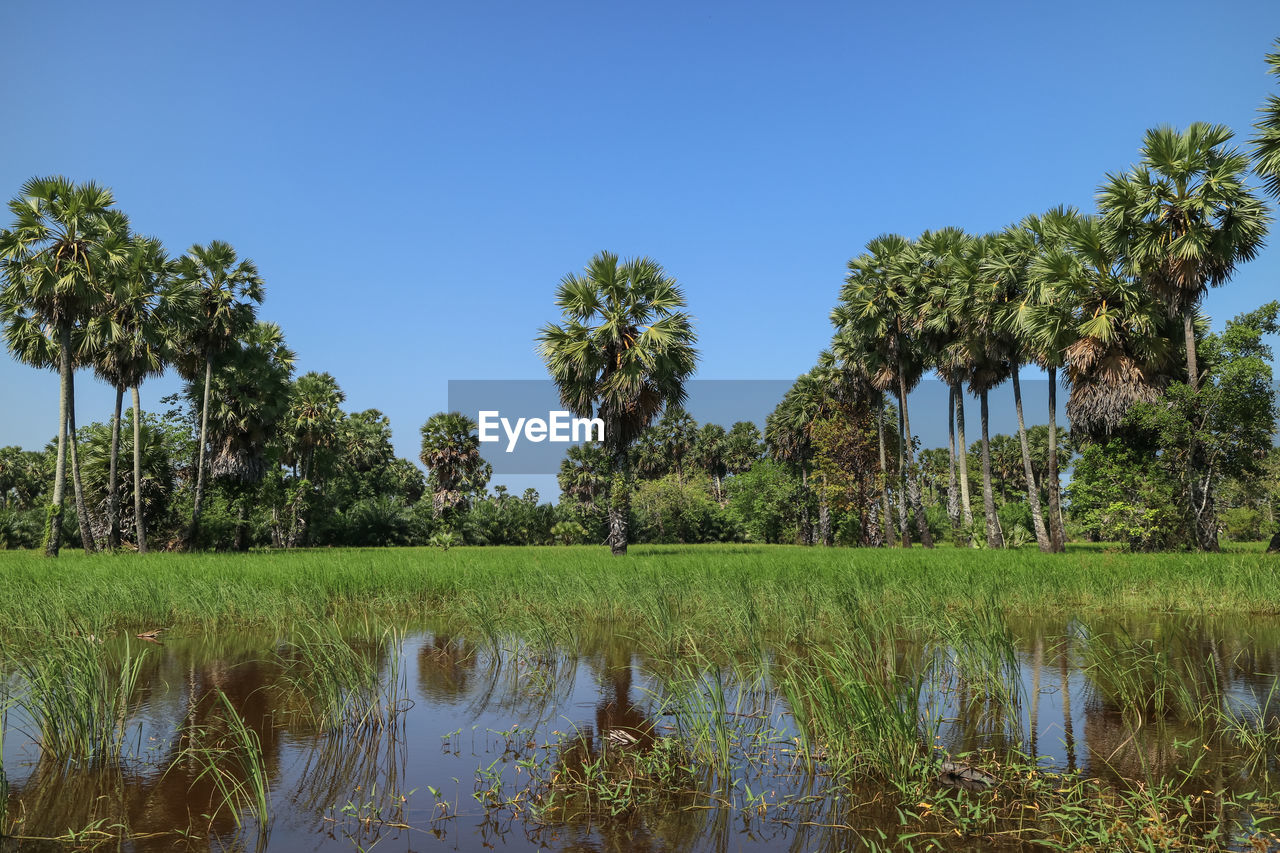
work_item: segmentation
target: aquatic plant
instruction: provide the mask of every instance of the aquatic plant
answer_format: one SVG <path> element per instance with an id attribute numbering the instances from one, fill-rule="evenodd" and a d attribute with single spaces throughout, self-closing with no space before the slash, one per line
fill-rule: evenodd
<path id="1" fill-rule="evenodd" d="M 91 634 L 48 638 L 46 642 L 22 655 L 16 663 L 20 686 L 13 702 L 25 712 L 37 728 L 40 748 L 46 756 L 61 762 L 80 762 L 96 765 L 120 762 L 124 750 L 133 698 L 145 650 L 135 654 L 128 641 L 118 648 L 108 647 L 98 638 Z"/>

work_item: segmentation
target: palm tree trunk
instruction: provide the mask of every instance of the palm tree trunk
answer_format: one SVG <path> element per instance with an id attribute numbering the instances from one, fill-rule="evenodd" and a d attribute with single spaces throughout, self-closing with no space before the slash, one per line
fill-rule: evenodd
<path id="1" fill-rule="evenodd" d="M 830 509 L 827 497 L 824 476 L 819 506 L 819 531 L 821 543 L 824 547 L 830 547 L 833 543 Z"/>
<path id="2" fill-rule="evenodd" d="M 808 472 L 802 461 L 801 466 L 801 544 L 808 546 L 813 545 L 813 528 L 810 507 L 810 492 L 808 484 Z"/>
<path id="3" fill-rule="evenodd" d="M 961 540 L 960 533 L 960 515 L 956 461 L 955 430 L 955 404 L 956 390 L 954 386 L 949 386 L 948 428 L 949 451 L 948 464 L 948 489 L 947 504 L 948 518 L 952 528 L 953 536 L 953 541 L 959 544 Z"/>
<path id="4" fill-rule="evenodd" d="M 1060 474 L 1057 447 L 1056 418 L 1056 395 L 1057 383 L 1056 368 L 1048 368 L 1049 387 L 1048 393 L 1049 409 L 1048 434 L 1048 489 L 1049 526 L 1051 549 L 1054 553 L 1063 553 L 1065 549 L 1065 533 L 1062 521 L 1059 478 Z"/>
<path id="5" fill-rule="evenodd" d="M 989 435 L 988 391 L 984 389 L 980 395 L 980 405 L 983 497 L 987 543 L 989 548 L 1003 548 L 1004 544 L 996 513 L 993 491 Z"/>
<path id="6" fill-rule="evenodd" d="M 959 471 L 961 506 L 964 523 L 968 530 L 972 530 L 973 522 L 969 486 L 969 478 L 967 460 L 967 448 L 965 426 L 965 415 L 962 389 L 958 383 L 952 386 L 955 392 L 955 411 L 958 448 L 957 458 Z"/>
<path id="7" fill-rule="evenodd" d="M 892 521 L 891 503 L 888 485 L 887 461 L 884 428 L 884 403 L 882 393 L 877 392 L 876 396 L 877 414 L 877 428 L 879 447 L 879 460 L 881 476 L 881 492 L 882 522 L 881 527 L 885 541 L 892 546 L 896 543 Z"/>
<path id="8" fill-rule="evenodd" d="M 84 498 L 84 490 L 78 460 L 78 444 L 76 434 L 74 395 L 74 372 L 72 372 L 69 384 L 70 390 L 67 427 L 74 494 L 78 523 L 80 528 L 82 544 L 86 553 L 93 553 L 97 551 L 97 544 L 93 536 L 89 515 Z"/>
<path id="9" fill-rule="evenodd" d="M 1011 374 L 1014 394 L 1015 407 L 1028 502 L 1031 510 L 1034 531 L 1039 549 L 1043 553 L 1050 553 L 1051 545 L 1044 521 L 1039 496 L 1039 489 L 1035 479 L 1030 454 L 1023 413 L 1018 366 L 1016 362 Z"/>
<path id="10" fill-rule="evenodd" d="M 136 533 L 138 553 L 147 553 L 147 549 L 143 511 L 141 458 L 141 421 L 140 394 L 138 386 L 134 385 L 131 392 L 133 405 L 133 484 Z"/>
<path id="11" fill-rule="evenodd" d="M 922 546 L 926 548 L 933 548 L 934 544 L 928 526 L 928 522 L 922 506 L 918 473 L 915 468 L 913 448 L 910 429 L 906 383 L 903 374 L 899 370 L 899 387 L 900 405 L 903 421 L 903 443 L 905 450 L 907 464 L 906 479 L 911 506 L 916 516 L 917 528 Z"/>
<path id="12" fill-rule="evenodd" d="M 204 492 L 205 460 L 212 367 L 212 356 L 206 352 L 206 367 L 203 394 L 201 422 L 198 445 L 196 483 L 192 519 L 187 538 L 187 548 L 194 547 L 198 535 Z"/>
<path id="13" fill-rule="evenodd" d="M 59 330 L 59 362 L 60 384 L 59 424 L 56 456 L 54 489 L 48 513 L 48 527 L 46 535 L 45 552 L 47 556 L 55 557 L 59 554 L 61 539 L 67 451 L 67 425 L 69 404 L 71 396 L 70 376 L 72 371 L 70 354 L 71 348 L 69 327 Z"/>
<path id="14" fill-rule="evenodd" d="M 612 556 L 624 556 L 627 552 L 628 543 L 627 539 L 628 533 L 629 491 L 627 487 L 625 474 L 626 456 L 625 451 L 620 451 L 614 454 L 614 471 L 609 506 L 609 542 Z"/>
<path id="15" fill-rule="evenodd" d="M 901 547 L 910 548 L 911 544 L 909 525 L 908 498 L 906 484 L 905 445 L 904 440 L 905 432 L 903 411 L 901 405 L 898 405 L 898 469 L 899 473 L 898 494 L 898 513 L 899 543 Z"/>
<path id="16" fill-rule="evenodd" d="M 1184 316 L 1184 330 L 1188 383 L 1193 391 L 1198 390 L 1198 369 L 1194 325 L 1193 309 L 1188 309 Z"/>
<path id="17" fill-rule="evenodd" d="M 117 386 L 116 391 L 116 399 L 112 425 L 112 432 L 108 479 L 108 537 L 107 546 L 109 550 L 119 550 L 121 536 L 119 514 L 118 483 L 118 464 L 121 420 L 124 391 L 123 386 Z"/>
<path id="18" fill-rule="evenodd" d="M 1191 487 L 1188 491 L 1194 528 L 1193 533 L 1198 549 L 1213 552 L 1220 550 L 1217 534 L 1217 521 L 1214 501 L 1212 475 L 1206 471 L 1207 464 L 1198 442 L 1193 437 L 1189 451 L 1189 460 Z M 1188 381 L 1192 391 L 1198 391 L 1199 379 L 1194 328 L 1194 312 L 1189 308 L 1184 314 L 1184 328 Z"/>
<path id="19" fill-rule="evenodd" d="M 247 506 L 249 498 L 247 493 L 239 502 L 236 525 L 234 547 L 237 552 L 243 552 L 247 551 Z"/>

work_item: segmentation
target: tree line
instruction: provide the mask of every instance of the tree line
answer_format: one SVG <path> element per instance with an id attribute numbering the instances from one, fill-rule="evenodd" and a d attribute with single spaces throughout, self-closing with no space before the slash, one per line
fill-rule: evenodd
<path id="1" fill-rule="evenodd" d="M 474 422 L 461 413 L 439 412 L 422 425 L 421 469 L 391 450 L 389 421 L 379 411 L 345 412 L 345 395 L 330 373 L 295 374 L 281 327 L 258 319 L 265 284 L 255 264 L 223 241 L 195 244 L 176 258 L 156 239 L 135 232 L 108 188 L 61 177 L 34 178 L 9 202 L 10 226 L 0 231 L 0 318 L 8 351 L 25 364 L 58 372 L 60 391 L 57 435 L 44 451 L 0 450 L 0 538 L 56 554 L 68 536 L 88 550 L 149 547 L 149 534 L 168 548 L 480 542 L 603 541 L 622 554 L 630 541 L 760 540 L 931 547 L 938 538 L 993 548 L 1030 536 L 1043 551 L 1061 551 L 1070 535 L 1119 539 L 1134 547 L 1216 549 L 1223 530 L 1272 525 L 1274 401 L 1267 336 L 1278 331 L 1276 302 L 1235 318 L 1221 334 L 1209 334 L 1201 300 L 1260 252 L 1271 219 L 1254 174 L 1271 196 L 1280 196 L 1280 96 L 1269 96 L 1247 150 L 1234 146 L 1230 128 L 1202 123 L 1147 131 L 1135 165 L 1102 178 L 1094 212 L 1060 206 L 985 235 L 945 226 L 915 237 L 880 234 L 850 261 L 831 318 L 834 334 L 813 368 L 798 379 L 763 425 L 696 425 L 682 408 L 697 361 L 696 334 L 680 285 L 655 260 L 600 253 L 556 289 L 560 320 L 539 330 L 537 345 L 566 409 L 606 422 L 605 442 L 571 449 L 558 475 L 563 497 L 556 507 L 488 488 L 491 470 L 479 454 Z M 911 427 L 910 392 L 929 374 L 948 387 L 947 431 L 948 447 L 921 450 Z M 77 426 L 74 379 L 86 369 L 117 391 L 108 422 Z M 1049 374 L 1047 422 L 1027 427 L 1019 375 L 1029 365 Z M 184 384 L 162 412 L 143 412 L 140 393 L 146 379 L 176 369 Z M 1018 428 L 1012 436 L 991 435 L 988 395 L 1006 382 L 1012 389 Z M 977 399 L 979 436 L 970 443 L 965 396 Z M 1060 378 L 1069 391 L 1061 429 L 1056 396 Z M 1079 452 L 1066 493 L 1059 487 L 1071 453 Z M 1266 58 L 1280 75 L 1278 52 Z"/>

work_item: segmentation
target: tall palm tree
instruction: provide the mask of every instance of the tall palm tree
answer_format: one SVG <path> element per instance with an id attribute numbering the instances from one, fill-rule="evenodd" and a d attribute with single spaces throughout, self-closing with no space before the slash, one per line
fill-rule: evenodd
<path id="1" fill-rule="evenodd" d="M 480 454 L 477 422 L 458 412 L 441 412 L 430 417 L 421 428 L 422 441 L 420 459 L 430 472 L 430 483 L 433 493 L 433 507 L 436 515 L 449 525 L 453 524 L 457 512 L 466 508 L 470 495 L 483 491 L 493 470 Z"/>
<path id="2" fill-rule="evenodd" d="M 723 480 L 728 472 L 728 434 L 722 425 L 711 423 L 703 424 L 696 435 L 692 454 L 695 464 L 712 478 L 713 496 L 717 502 L 723 502 Z"/>
<path id="3" fill-rule="evenodd" d="M 992 484 L 991 445 L 989 427 L 988 393 L 1008 376 L 1007 342 L 996 334 L 998 316 L 992 288 L 984 286 L 986 274 L 984 265 L 994 240 L 992 235 L 969 237 L 962 261 L 957 263 L 955 284 L 948 293 L 949 311 L 958 320 L 957 341 L 952 356 L 962 370 L 970 391 L 979 398 L 981 430 L 980 448 L 984 517 L 988 547 L 1003 548 L 1004 540 L 996 512 Z"/>
<path id="4" fill-rule="evenodd" d="M 993 290 L 990 294 L 996 316 L 996 333 L 1003 339 L 1009 362 L 1009 376 L 1012 382 L 1027 503 L 1031 513 L 1033 531 L 1042 554 L 1052 552 L 1052 544 L 1045 523 L 1032 464 L 1023 411 L 1020 376 L 1025 350 L 1021 335 L 1020 313 L 1029 300 L 1029 270 L 1031 263 L 1041 251 L 1041 238 L 1038 217 L 1032 216 L 1000 233 L 996 238 L 984 265 L 985 285 Z"/>
<path id="5" fill-rule="evenodd" d="M 867 351 L 872 357 L 868 371 L 871 386 L 881 391 L 892 389 L 898 400 L 901 458 L 901 488 L 915 513 L 921 542 L 926 547 L 934 546 L 920 499 L 918 473 L 915 468 L 907 395 L 918 383 L 925 368 L 925 354 L 921 345 L 917 322 L 923 293 L 917 255 L 911 243 L 899 235 L 889 234 L 876 237 L 867 244 L 866 252 L 848 262 L 849 273 L 840 294 L 841 302 L 831 317 L 838 330 L 849 330 L 867 343 Z M 909 545 L 905 522 L 905 506 L 900 506 L 900 530 L 904 545 Z"/>
<path id="6" fill-rule="evenodd" d="M 286 345 L 280 327 L 274 323 L 256 322 L 220 353 L 208 386 L 198 377 L 187 386 L 188 399 L 207 401 L 208 434 L 211 451 L 209 470 L 212 477 L 238 493 L 239 502 L 235 546 L 238 551 L 247 548 L 245 527 L 248 504 L 256 487 L 268 473 L 267 448 L 287 416 L 290 399 L 290 383 L 295 355 Z"/>
<path id="7" fill-rule="evenodd" d="M 193 307 L 190 289 L 177 283 L 173 276 L 175 267 L 157 238 L 135 236 L 130 239 L 124 263 L 112 278 L 108 301 L 89 323 L 100 343 L 96 350 L 93 364 L 96 374 L 115 389 L 116 397 L 111 428 L 111 446 L 107 487 L 108 501 L 107 512 L 108 548 L 119 548 L 121 538 L 117 485 L 121 414 L 125 389 L 131 389 L 133 408 L 133 486 L 137 546 L 140 553 L 146 553 L 145 518 L 141 508 L 142 495 L 142 425 L 139 387 L 146 377 L 162 374 L 176 344 L 175 332 Z"/>
<path id="8" fill-rule="evenodd" d="M 1131 405 L 1138 402 L 1154 402 L 1160 398 L 1177 355 L 1171 345 L 1172 320 L 1143 285 L 1130 276 L 1112 249 L 1103 223 L 1097 216 L 1080 216 L 1069 226 L 1064 247 L 1050 249 L 1036 262 L 1035 277 L 1053 289 L 1055 301 L 1071 307 L 1069 316 L 1040 325 L 1041 346 L 1048 346 L 1050 340 L 1070 341 L 1064 352 L 1066 380 L 1071 391 L 1066 410 L 1075 434 L 1102 441 L 1118 430 Z"/>
<path id="9" fill-rule="evenodd" d="M 924 345 L 939 378 L 949 388 L 948 423 L 948 513 L 953 529 L 963 528 L 966 537 L 973 524 L 969 486 L 962 385 L 964 380 L 964 361 L 959 350 L 961 339 L 959 331 L 961 319 L 955 312 L 965 306 L 951 298 L 952 291 L 963 286 L 964 261 L 970 238 L 959 228 L 949 227 L 924 233 L 918 241 L 923 289 L 918 320 Z"/>
<path id="10" fill-rule="evenodd" d="M 762 455 L 762 444 L 763 438 L 759 428 L 755 423 L 748 421 L 738 421 L 731 426 L 726 437 L 726 463 L 727 473 L 731 475 L 741 474 L 749 470 Z"/>
<path id="11" fill-rule="evenodd" d="M 871 385 L 868 370 L 874 360 L 869 351 L 869 344 L 858 329 L 847 324 L 841 324 L 842 313 L 838 307 L 831 317 L 837 328 L 831 342 L 831 352 L 837 364 L 847 371 L 855 371 L 867 385 Z M 871 403 L 876 413 L 875 417 L 878 443 L 880 514 L 883 520 L 881 530 L 890 545 L 896 544 L 895 530 L 892 519 L 889 472 L 886 447 L 885 406 L 882 390 L 873 387 Z"/>
<path id="12" fill-rule="evenodd" d="M 68 440 L 72 443 L 73 469 L 75 464 L 74 405 L 75 336 L 106 298 L 105 275 L 121 262 L 127 231 L 127 219 L 115 209 L 112 191 L 91 182 L 78 184 L 60 176 L 29 179 L 9 205 L 14 224 L 0 232 L 0 260 L 5 286 L 0 296 L 0 323 L 4 324 L 9 348 L 26 346 L 18 327 L 37 330 L 52 344 L 34 357 L 38 366 L 52 366 L 55 355 L 60 378 L 58 445 L 53 493 L 45 549 L 48 556 L 59 554 Z M 85 550 L 95 550 L 81 488 L 75 502 Z M 79 475 L 73 470 L 73 481 L 79 483 Z"/>
<path id="13" fill-rule="evenodd" d="M 1195 319 L 1199 303 L 1209 288 L 1228 282 L 1238 264 L 1253 259 L 1262 247 L 1269 220 L 1264 204 L 1245 183 L 1250 159 L 1236 148 L 1224 148 L 1234 135 L 1227 126 L 1193 123 L 1182 133 L 1166 125 L 1146 131 L 1139 164 L 1123 175 L 1109 175 L 1098 193 L 1099 208 L 1107 229 L 1108 244 L 1167 308 L 1170 315 L 1183 321 L 1188 384 L 1196 390 L 1200 380 L 1196 354 Z"/>
<path id="14" fill-rule="evenodd" d="M 1187 382 L 1194 392 L 1200 383 L 1196 352 L 1195 327 L 1199 304 L 1206 291 L 1229 280 L 1238 264 L 1252 259 L 1262 247 L 1269 219 L 1263 203 L 1244 182 L 1249 170 L 1249 157 L 1235 148 L 1224 148 L 1234 135 L 1227 126 L 1193 123 L 1182 133 L 1166 125 L 1146 132 L 1139 164 L 1123 175 L 1110 175 L 1099 191 L 1099 206 L 1107 226 L 1111 245 L 1164 305 L 1170 316 L 1183 320 Z M 1190 466 L 1195 473 L 1187 496 L 1196 522 L 1196 538 L 1200 549 L 1218 551 L 1211 478 L 1199 476 L 1206 464 L 1201 447 L 1190 447 Z"/>
<path id="15" fill-rule="evenodd" d="M 202 367 L 204 375 L 201 386 L 206 393 L 200 404 L 201 413 L 196 464 L 196 482 L 191 523 L 186 538 L 192 544 L 198 534 L 204 495 L 209 418 L 209 393 L 215 358 L 255 323 L 255 304 L 261 303 L 264 295 L 263 282 L 256 265 L 249 259 L 240 260 L 231 244 L 215 240 L 204 246 L 195 243 L 178 263 L 177 273 L 182 282 L 198 291 L 198 306 L 185 343 L 186 357 L 181 366 L 187 381 L 194 381 Z"/>
<path id="16" fill-rule="evenodd" d="M 1081 216 L 1075 208 L 1059 206 L 1041 216 L 1029 218 L 1027 225 L 1037 232 L 1041 248 L 1028 267 L 1028 296 L 1021 304 L 1016 320 L 1021 348 L 1030 359 L 1046 370 L 1048 381 L 1048 456 L 1045 475 L 1049 517 L 1048 524 L 1052 551 L 1059 554 L 1065 550 L 1065 534 L 1062 521 L 1057 415 L 1058 370 L 1064 367 L 1067 351 L 1076 338 L 1075 327 L 1072 321 L 1074 306 L 1069 297 L 1069 289 L 1060 283 L 1048 259 L 1062 257 Z"/>
<path id="17" fill-rule="evenodd" d="M 686 396 L 685 383 L 697 365 L 696 337 L 681 288 L 658 263 L 646 257 L 620 262 L 617 255 L 601 251 L 585 267 L 585 275 L 565 275 L 557 290 L 556 303 L 563 315 L 561 324 L 546 324 L 538 335 L 539 351 L 558 387 L 562 403 L 578 417 L 598 416 L 605 423 L 605 444 L 615 464 L 610 502 L 610 547 L 614 555 L 626 554 L 629 489 L 626 482 L 626 450 L 663 407 L 681 407 Z"/>

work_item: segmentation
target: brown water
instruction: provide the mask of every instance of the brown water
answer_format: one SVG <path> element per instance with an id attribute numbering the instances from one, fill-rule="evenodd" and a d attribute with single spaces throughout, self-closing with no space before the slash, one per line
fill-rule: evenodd
<path id="1" fill-rule="evenodd" d="M 798 761 L 794 720 L 767 684 L 727 685 L 727 706 L 734 723 L 731 757 L 723 767 L 699 768 L 679 781 L 683 793 L 610 818 L 565 811 L 537 815 L 527 806 L 530 767 L 567 767 L 595 760 L 604 744 L 641 751 L 678 732 L 678 719 L 663 711 L 653 665 L 623 636 L 584 637 L 578 649 L 539 650 L 515 641 L 485 648 L 426 626 L 377 653 L 385 679 L 398 670 L 404 696 L 389 726 L 321 735 L 289 709 L 279 639 L 251 634 L 163 638 L 163 645 L 127 640 L 145 658 L 124 766 L 100 770 L 70 769 L 42 757 L 30 719 L 11 709 L 3 744 L 3 769 L 10 787 L 7 818 L 27 840 L 0 842 L 26 850 L 102 843 L 138 851 L 262 848 L 277 850 L 465 850 L 550 848 L 560 850 L 858 850 L 858 831 L 871 832 L 867 815 L 879 815 L 891 837 L 898 830 L 893 808 L 862 810 L 849 822 L 851 805 L 867 797 Z M 1280 666 L 1280 620 L 1254 618 L 1093 620 L 1087 628 L 1070 621 L 1015 621 L 1008 626 L 1017 638 L 1016 678 L 1022 697 L 1016 717 L 995 715 L 968 700 L 965 684 L 939 703 L 946 713 L 940 744 L 949 754 L 1015 748 L 1039 758 L 1045 768 L 1072 770 L 1107 780 L 1148 778 L 1195 765 L 1196 785 L 1242 791 L 1270 788 L 1279 777 L 1274 749 L 1249 761 L 1186 744 L 1197 738 L 1196 725 L 1173 717 L 1134 729 L 1104 685 L 1091 678 L 1080 649 L 1091 634 L 1149 640 L 1173 661 L 1210 661 L 1219 701 L 1251 721 L 1280 710 L 1272 696 Z M 265 828 L 222 809 L 215 781 L 198 762 L 180 757 L 189 731 L 217 722 L 214 690 L 222 691 L 259 740 L 270 783 L 270 822 Z"/>

